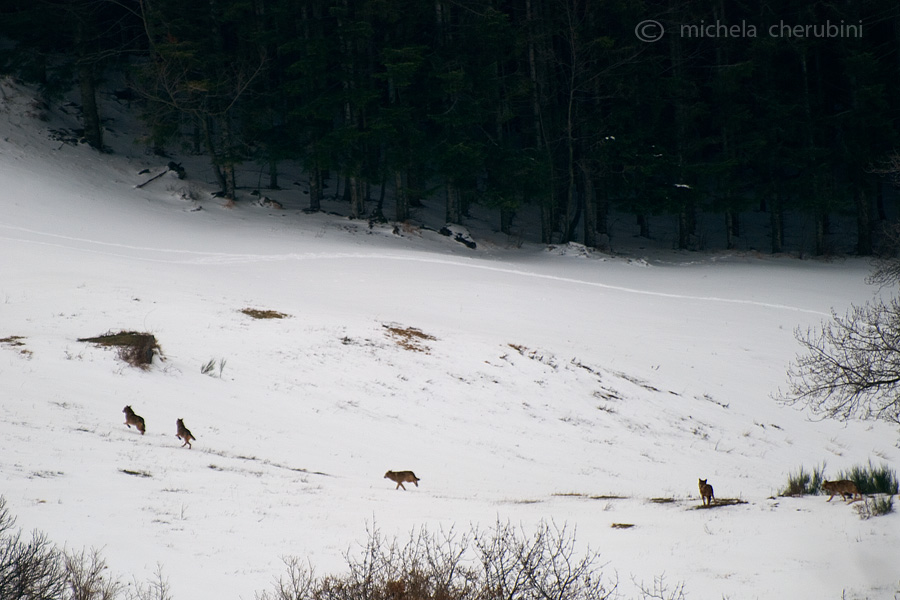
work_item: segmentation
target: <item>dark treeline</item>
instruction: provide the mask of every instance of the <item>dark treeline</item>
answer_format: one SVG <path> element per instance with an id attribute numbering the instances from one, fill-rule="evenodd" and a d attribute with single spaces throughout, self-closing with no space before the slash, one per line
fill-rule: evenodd
<path id="1" fill-rule="evenodd" d="M 543 243 L 577 241 L 596 247 L 608 245 L 608 216 L 612 210 L 632 214 L 648 237 L 650 214 L 677 218 L 679 248 L 698 248 L 697 216 L 703 213 L 720 214 L 730 248 L 741 234 L 741 214 L 760 210 L 768 215 L 772 252 L 784 251 L 785 213 L 805 215 L 815 223 L 815 253 L 825 253 L 830 216 L 856 216 L 858 253 L 872 253 L 879 222 L 887 220 L 878 168 L 896 149 L 900 75 L 900 5 L 894 0 L 781 1 L 455 0 L 6 0 L 0 10 L 0 34 L 15 44 L 2 54 L 2 70 L 40 84 L 48 94 L 77 82 L 82 95 L 86 139 L 97 149 L 104 148 L 95 90 L 106 72 L 125 72 L 158 148 L 178 140 L 211 157 L 219 185 L 229 199 L 235 197 L 235 165 L 251 160 L 270 167 L 269 187 L 276 188 L 279 161 L 301 161 L 309 178 L 309 210 L 320 209 L 326 178 L 339 178 L 351 216 L 403 220 L 423 197 L 442 199 L 448 222 L 460 223 L 474 203 L 497 210 L 500 229 L 509 233 L 518 210 L 527 204 L 539 207 Z M 385 192 L 392 194 L 392 214 L 385 214 Z"/>

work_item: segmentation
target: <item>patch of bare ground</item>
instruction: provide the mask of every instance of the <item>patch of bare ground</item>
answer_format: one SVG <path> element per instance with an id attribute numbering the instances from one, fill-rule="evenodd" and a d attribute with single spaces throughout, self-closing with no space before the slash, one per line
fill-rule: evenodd
<path id="1" fill-rule="evenodd" d="M 565 492 L 563 493 L 553 493 L 552 496 L 559 497 L 566 497 L 581 498 L 589 500 L 616 500 L 627 499 L 627 497 L 618 495 L 593 495 L 574 492 Z"/>
<path id="2" fill-rule="evenodd" d="M 748 504 L 748 502 L 740 499 L 732 498 L 719 498 L 712 500 L 711 504 L 705 505 L 699 505 L 694 507 L 694 509 L 706 509 L 745 504 Z"/>
<path id="3" fill-rule="evenodd" d="M 152 474 L 148 472 L 144 471 L 127 469 L 124 468 L 119 471 L 128 475 L 145 478 L 152 478 Z"/>
<path id="4" fill-rule="evenodd" d="M 31 350 L 25 349 L 24 337 L 20 336 L 9 336 L 4 338 L 0 338 L 0 344 L 17 350 L 22 355 L 29 358 L 32 354 Z"/>
<path id="5" fill-rule="evenodd" d="M 240 312 L 255 319 L 282 319 L 290 317 L 288 314 L 266 309 L 244 308 L 239 311 Z"/>
<path id="6" fill-rule="evenodd" d="M 395 324 L 383 324 L 387 335 L 399 346 L 406 350 L 430 354 L 430 349 L 425 342 L 437 340 L 438 339 L 414 327 L 403 326 Z"/>
<path id="7" fill-rule="evenodd" d="M 536 361 L 546 365 L 555 370 L 559 367 L 554 356 L 551 354 L 529 349 L 529 348 L 519 344 L 511 343 L 506 344 L 522 356 Z"/>

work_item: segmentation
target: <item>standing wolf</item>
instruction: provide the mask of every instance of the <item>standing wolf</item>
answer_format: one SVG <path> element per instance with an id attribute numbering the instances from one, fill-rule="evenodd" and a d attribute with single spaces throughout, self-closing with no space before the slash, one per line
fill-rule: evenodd
<path id="1" fill-rule="evenodd" d="M 176 422 L 177 430 L 176 438 L 182 439 L 184 442 L 182 446 L 183 448 L 186 444 L 190 450 L 192 449 L 191 440 L 196 441 L 196 439 L 186 427 L 183 422 L 183 420 L 179 418 Z"/>
<path id="2" fill-rule="evenodd" d="M 835 495 L 840 494 L 845 501 L 849 498 L 852 499 L 855 497 L 862 498 L 857 486 L 853 481 L 847 480 L 841 480 L 837 481 L 823 481 L 822 486 L 821 485 L 823 491 L 830 494 L 828 501 L 829 503 Z"/>
<path id="3" fill-rule="evenodd" d="M 397 483 L 396 489 L 402 488 L 406 490 L 405 486 L 403 486 L 404 481 L 414 483 L 418 488 L 418 482 L 420 479 L 411 471 L 392 471 L 388 470 L 384 477 Z"/>
<path id="4" fill-rule="evenodd" d="M 133 425 L 143 436 L 145 432 L 145 422 L 143 418 L 135 413 L 130 406 L 125 406 L 123 410 L 125 414 L 125 423 L 129 428 Z"/>
<path id="5" fill-rule="evenodd" d="M 698 482 L 701 498 L 702 504 L 709 507 L 714 499 L 714 494 L 713 487 L 709 484 L 708 484 L 706 479 L 699 479 Z"/>

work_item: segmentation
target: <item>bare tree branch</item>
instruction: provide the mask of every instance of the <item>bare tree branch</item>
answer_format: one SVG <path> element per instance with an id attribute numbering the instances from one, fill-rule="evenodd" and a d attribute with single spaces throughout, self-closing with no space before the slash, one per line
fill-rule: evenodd
<path id="1" fill-rule="evenodd" d="M 789 405 L 806 405 L 815 415 L 842 420 L 857 418 L 900 423 L 900 303 L 896 298 L 887 303 L 877 299 L 860 307 L 852 307 L 844 317 L 832 312 L 832 320 L 822 325 L 820 330 L 795 331 L 795 336 L 804 348 L 804 352 L 791 365 L 788 371 L 789 390 L 776 394 L 776 400 Z"/>

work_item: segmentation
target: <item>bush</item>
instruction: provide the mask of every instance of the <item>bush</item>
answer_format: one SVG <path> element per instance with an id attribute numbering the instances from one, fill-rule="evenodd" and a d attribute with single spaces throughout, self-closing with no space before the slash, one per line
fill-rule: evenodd
<path id="1" fill-rule="evenodd" d="M 52 545 L 42 533 L 34 532 L 30 540 L 23 538 L 21 531 L 12 531 L 16 520 L 9 513 L 4 499 L 0 496 L 0 598 L 61 598 L 66 588 L 66 581 L 62 553 Z"/>
<path id="2" fill-rule="evenodd" d="M 159 571 L 156 580 L 145 585 L 135 582 L 135 594 L 127 593 L 127 587 L 109 575 L 106 562 L 98 551 L 65 552 L 51 543 L 43 532 L 34 532 L 30 540 L 23 538 L 21 531 L 14 531 L 15 519 L 10 515 L 4 498 L 0 495 L 0 599 L 87 600 L 171 600 L 165 580 Z"/>
<path id="3" fill-rule="evenodd" d="M 75 600 L 115 600 L 123 588 L 122 584 L 117 580 L 109 577 L 105 560 L 96 549 L 89 553 L 85 551 L 78 553 L 66 553 L 63 558 L 65 568 L 67 588 L 70 592 L 70 599 Z"/>
<path id="4" fill-rule="evenodd" d="M 838 478 L 852 481 L 856 484 L 861 494 L 867 495 L 874 494 L 886 494 L 890 496 L 898 494 L 898 479 L 895 471 L 886 465 L 875 467 L 870 460 L 867 466 L 855 466 L 848 471 L 840 471 Z"/>
<path id="5" fill-rule="evenodd" d="M 881 497 L 877 497 L 872 500 L 871 512 L 873 516 L 878 516 L 888 514 L 893 512 L 893 496 L 883 496 Z"/>
<path id="6" fill-rule="evenodd" d="M 218 375 L 215 374 L 216 362 L 214 358 L 208 361 L 208 362 L 201 366 L 201 373 L 208 376 L 221 378 L 224 367 L 226 363 L 226 358 L 219 359 L 218 366 Z"/>
<path id="7" fill-rule="evenodd" d="M 120 358 L 129 364 L 138 368 L 147 369 L 152 363 L 153 355 L 163 356 L 157 340 L 153 334 L 130 331 L 124 331 L 116 333 L 109 333 L 91 338 L 81 338 L 77 341 L 92 343 L 106 347 L 118 347 Z"/>
<path id="8" fill-rule="evenodd" d="M 778 493 L 783 496 L 792 496 L 815 495 L 819 494 L 821 489 L 821 485 L 824 480 L 824 473 L 825 465 L 824 462 L 820 468 L 816 466 L 810 474 L 801 466 L 798 472 L 789 474 L 787 485 Z"/>
<path id="9" fill-rule="evenodd" d="M 887 514 L 893 512 L 893 496 L 879 496 L 872 498 L 867 498 L 863 504 L 857 504 L 855 508 L 861 519 L 866 520 L 870 518 Z"/>
<path id="10" fill-rule="evenodd" d="M 348 574 L 317 579 L 310 570 L 296 559 L 287 559 L 288 575 L 277 583 L 272 591 L 257 594 L 257 600 L 412 600 L 423 598 L 434 600 L 503 600 L 514 597 L 526 600 L 604 600 L 614 597 L 616 582 L 607 582 L 599 571 L 598 554 L 589 551 L 579 558 L 575 553 L 575 537 L 565 529 L 542 523 L 531 537 L 527 537 L 511 526 L 499 524 L 488 532 L 474 531 L 468 535 L 457 535 L 455 531 L 433 535 L 424 528 L 404 544 L 383 538 L 377 530 L 370 532 L 368 542 L 359 557 L 347 556 Z"/>

